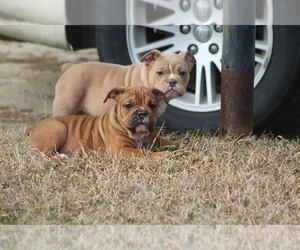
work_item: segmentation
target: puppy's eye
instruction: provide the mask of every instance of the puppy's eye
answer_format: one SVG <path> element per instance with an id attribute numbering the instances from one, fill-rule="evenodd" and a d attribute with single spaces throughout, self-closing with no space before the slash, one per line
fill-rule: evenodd
<path id="1" fill-rule="evenodd" d="M 186 75 L 186 72 L 184 71 L 180 71 L 179 74 L 182 78 L 183 77 Z"/>
<path id="2" fill-rule="evenodd" d="M 150 104 L 148 105 L 151 110 L 155 109 L 156 107 L 156 105 L 154 104 Z"/>
<path id="3" fill-rule="evenodd" d="M 157 71 L 157 75 L 160 76 L 162 76 L 164 74 L 163 71 Z"/>
<path id="4" fill-rule="evenodd" d="M 133 105 L 131 104 L 127 104 L 123 105 L 124 108 L 128 110 L 132 109 L 133 107 Z"/>

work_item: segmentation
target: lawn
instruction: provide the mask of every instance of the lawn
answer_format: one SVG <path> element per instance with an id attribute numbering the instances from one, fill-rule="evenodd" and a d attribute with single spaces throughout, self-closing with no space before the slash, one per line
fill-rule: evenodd
<path id="1" fill-rule="evenodd" d="M 12 111 L 2 112 L 2 116 L 8 112 L 7 119 L 0 122 L 0 143 L 1 147 L 0 162 L 0 225 L 86 225 L 90 224 L 113 225 L 261 225 L 300 225 L 300 140 L 287 140 L 279 136 L 275 137 L 268 135 L 259 137 L 253 136 L 238 140 L 234 137 L 222 140 L 216 135 L 201 131 L 190 131 L 180 134 L 166 134 L 167 137 L 185 138 L 186 143 L 173 151 L 173 156 L 169 159 L 156 160 L 109 156 L 102 157 L 93 152 L 76 155 L 67 160 L 63 160 L 46 157 L 36 157 L 29 148 L 28 139 L 24 133 L 25 129 L 37 120 L 23 113 L 10 115 Z"/>

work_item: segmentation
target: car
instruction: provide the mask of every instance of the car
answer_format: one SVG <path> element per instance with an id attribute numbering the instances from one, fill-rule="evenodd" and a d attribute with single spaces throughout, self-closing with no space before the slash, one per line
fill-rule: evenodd
<path id="1" fill-rule="evenodd" d="M 87 1 L 75 0 L 52 0 L 47 1 L 31 0 L 29 5 L 23 0 L 0 0 L 0 7 L 3 24 L 17 24 L 25 22 L 32 25 L 0 25 L 0 34 L 18 39 L 46 44 L 52 46 L 68 49 L 76 50 L 89 47 L 97 47 L 101 61 L 126 65 L 138 62 L 145 53 L 153 49 L 168 52 L 191 51 L 197 59 L 197 63 L 191 73 L 191 79 L 185 95 L 172 101 L 159 120 L 171 131 L 179 131 L 204 128 L 211 131 L 216 131 L 219 127 L 220 117 L 222 38 L 223 32 L 222 17 L 226 1 L 218 0 L 94 0 Z M 271 129 L 279 122 L 290 114 L 300 103 L 299 91 L 300 73 L 300 30 L 298 12 L 300 5 L 297 0 L 261 0 L 256 2 L 256 16 L 254 102 L 254 131 L 258 132 Z"/>

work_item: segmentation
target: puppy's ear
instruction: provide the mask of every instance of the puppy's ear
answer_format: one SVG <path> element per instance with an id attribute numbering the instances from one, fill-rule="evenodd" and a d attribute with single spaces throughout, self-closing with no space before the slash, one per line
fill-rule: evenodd
<path id="1" fill-rule="evenodd" d="M 196 62 L 196 60 L 192 53 L 191 53 L 188 51 L 184 52 L 180 52 L 179 55 L 183 57 L 190 66 L 191 69 Z"/>
<path id="2" fill-rule="evenodd" d="M 157 89 L 152 89 L 152 93 L 157 97 L 158 101 L 164 100 L 166 104 L 167 103 L 168 105 L 168 101 L 165 95 L 161 90 Z"/>
<path id="3" fill-rule="evenodd" d="M 157 50 L 153 50 L 149 52 L 143 56 L 140 60 L 141 62 L 145 63 L 146 66 L 148 66 L 159 57 L 161 56 L 161 52 Z"/>
<path id="4" fill-rule="evenodd" d="M 107 95 L 104 101 L 102 102 L 105 103 L 108 99 L 112 99 L 116 100 L 118 96 L 124 93 L 125 92 L 125 88 L 115 88 L 111 90 Z"/>

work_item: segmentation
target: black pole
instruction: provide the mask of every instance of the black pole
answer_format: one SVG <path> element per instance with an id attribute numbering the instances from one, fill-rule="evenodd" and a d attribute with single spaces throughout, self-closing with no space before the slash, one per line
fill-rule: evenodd
<path id="1" fill-rule="evenodd" d="M 221 137 L 225 137 L 229 134 L 233 134 L 239 136 L 246 136 L 251 134 L 253 130 L 253 96 L 254 74 L 254 58 L 255 46 L 254 42 L 255 32 L 255 26 L 235 25 L 224 26 L 224 29 L 222 66 L 221 81 L 221 116 L 220 131 Z"/>
<path id="2" fill-rule="evenodd" d="M 220 136 L 223 138 L 229 135 L 244 136 L 250 135 L 253 131 L 253 96 L 255 57 L 255 0 L 253 5 L 247 6 L 244 1 L 236 0 L 226 0 L 224 8 L 224 22 L 228 25 L 224 25 L 223 32 L 222 72 L 221 73 L 221 111 Z M 242 16 L 243 11 L 248 12 L 247 16 Z M 237 25 L 240 21 L 243 25 Z M 248 0 L 248 5 L 252 0 Z"/>

